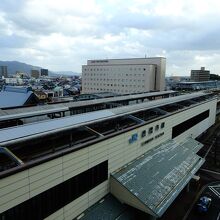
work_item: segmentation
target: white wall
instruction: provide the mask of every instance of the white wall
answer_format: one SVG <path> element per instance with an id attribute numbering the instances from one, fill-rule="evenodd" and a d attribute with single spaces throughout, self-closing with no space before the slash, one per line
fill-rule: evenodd
<path id="1" fill-rule="evenodd" d="M 82 93 L 106 92 L 115 92 L 119 94 L 125 94 L 141 92 L 145 92 L 151 90 L 155 90 L 155 85 L 154 81 L 155 77 L 155 65 L 132 65 L 102 66 L 98 66 L 83 66 L 82 75 Z"/>
<path id="2" fill-rule="evenodd" d="M 106 62 L 101 62 L 94 60 L 88 60 L 86 65 L 82 65 L 82 93 L 107 92 L 113 92 L 121 94 L 131 93 L 144 92 L 152 90 L 158 90 L 162 91 L 165 87 L 165 80 L 166 58 L 156 57 L 155 58 L 125 59 L 114 59 L 106 60 Z M 156 83 L 155 80 L 155 72 L 157 72 L 156 75 Z"/>

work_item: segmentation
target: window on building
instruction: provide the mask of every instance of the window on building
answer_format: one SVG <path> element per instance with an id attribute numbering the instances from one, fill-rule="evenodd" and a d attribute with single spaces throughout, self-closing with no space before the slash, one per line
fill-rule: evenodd
<path id="1" fill-rule="evenodd" d="M 165 122 L 162 122 L 161 125 L 161 129 L 165 127 Z"/>
<path id="2" fill-rule="evenodd" d="M 159 125 L 156 125 L 155 127 L 155 131 L 158 131 L 159 129 Z"/>
<path id="3" fill-rule="evenodd" d="M 7 219 L 26 220 L 33 220 L 44 219 L 68 204 L 81 196 L 89 191 L 108 179 L 108 160 L 101 163 L 73 177 L 45 191 L 10 209 L 0 215 L 1 220 Z"/>
<path id="4" fill-rule="evenodd" d="M 204 120 L 209 117 L 209 115 L 210 111 L 208 110 L 207 110 L 203 112 L 183 122 L 177 125 L 172 128 L 172 138 L 174 138 L 178 136 L 187 130 L 196 125 Z"/>

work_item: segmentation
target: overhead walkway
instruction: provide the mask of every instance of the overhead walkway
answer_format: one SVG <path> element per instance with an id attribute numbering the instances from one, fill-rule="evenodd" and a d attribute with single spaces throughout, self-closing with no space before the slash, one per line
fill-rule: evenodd
<path id="1" fill-rule="evenodd" d="M 168 141 L 151 150 L 136 160 L 121 169 L 121 170 L 111 174 L 110 185 L 110 190 L 113 195 L 121 201 L 127 204 L 145 212 L 155 217 L 161 217 L 174 200 L 202 165 L 205 161 L 196 154 L 203 145 L 190 137 L 181 143 L 177 143 L 173 140 Z"/>

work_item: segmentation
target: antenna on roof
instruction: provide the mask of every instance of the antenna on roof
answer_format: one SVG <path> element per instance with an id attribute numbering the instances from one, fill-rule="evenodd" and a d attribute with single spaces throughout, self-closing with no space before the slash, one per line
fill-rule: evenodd
<path id="1" fill-rule="evenodd" d="M 145 53 L 145 57 L 146 59 L 146 55 Z"/>

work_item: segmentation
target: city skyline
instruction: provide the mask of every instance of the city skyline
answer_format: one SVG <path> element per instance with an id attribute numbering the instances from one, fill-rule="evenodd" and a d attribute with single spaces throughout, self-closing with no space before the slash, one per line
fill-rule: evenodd
<path id="1" fill-rule="evenodd" d="M 179 0 L 175 1 L 169 0 L 162 1 L 142 0 L 131 1 L 109 0 L 103 2 L 99 0 L 83 0 L 79 2 L 65 0 L 61 1 L 43 0 L 38 1 L 34 0 L 13 0 L 9 1 L 3 0 L 0 6 L 0 50 L 1 48 L 0 60 L 16 60 L 38 66 L 42 66 L 53 71 L 66 70 L 81 72 L 81 67 L 89 59 L 122 58 L 145 57 L 163 56 L 167 58 L 167 75 L 190 75 L 190 69 L 199 69 L 202 65 L 215 74 L 220 74 L 220 65 L 218 64 L 220 45 L 220 41 L 218 38 L 218 19 L 219 17 L 218 10 L 220 3 L 215 0 L 208 1 L 202 0 L 187 1 Z"/>

